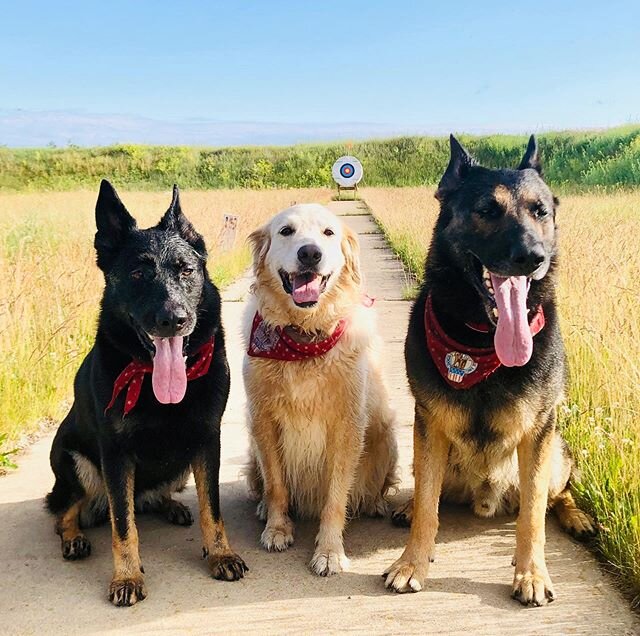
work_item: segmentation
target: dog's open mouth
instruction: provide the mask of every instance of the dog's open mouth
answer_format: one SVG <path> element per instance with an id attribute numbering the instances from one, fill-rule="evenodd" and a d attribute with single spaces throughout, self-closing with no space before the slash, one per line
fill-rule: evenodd
<path id="1" fill-rule="evenodd" d="M 322 276 L 312 271 L 297 273 L 289 273 L 282 270 L 279 272 L 285 292 L 291 295 L 295 304 L 300 307 L 311 307 L 317 304 L 321 294 L 325 291 L 330 275 Z"/>
<path id="2" fill-rule="evenodd" d="M 167 340 L 170 338 L 159 338 L 149 333 L 140 326 L 134 318 L 130 315 L 130 321 L 141 343 L 153 359 L 157 351 L 156 340 Z M 175 336 L 175 338 L 180 337 L 182 342 L 182 353 L 186 357 L 189 340 L 189 335 L 183 336 Z"/>
<path id="3" fill-rule="evenodd" d="M 187 386 L 186 365 L 186 350 L 189 338 L 188 336 L 159 337 L 149 334 L 132 319 L 137 334 L 142 344 L 150 354 L 153 362 L 152 379 L 152 386 L 155 397 L 162 404 L 175 404 L 181 402 L 185 395 Z"/>
<path id="4" fill-rule="evenodd" d="M 479 267 L 475 284 L 481 295 L 490 319 L 496 327 L 494 338 L 494 343 L 498 357 L 505 366 L 522 366 L 530 360 L 533 350 L 533 337 L 529 326 L 527 300 L 530 284 L 530 278 L 526 276 L 516 276 L 504 277 L 490 271 L 474 256 Z"/>

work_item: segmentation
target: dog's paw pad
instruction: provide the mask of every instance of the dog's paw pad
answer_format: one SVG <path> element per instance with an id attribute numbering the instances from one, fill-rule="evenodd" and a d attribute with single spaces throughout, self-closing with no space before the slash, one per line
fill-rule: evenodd
<path id="1" fill-rule="evenodd" d="M 245 574 L 249 569 L 246 564 L 240 556 L 234 553 L 220 555 L 210 554 L 207 557 L 208 566 L 212 577 L 218 580 L 231 581 L 236 581 L 243 578 Z"/>
<path id="2" fill-rule="evenodd" d="M 422 566 L 417 565 L 409 561 L 406 561 L 401 558 L 392 565 L 388 570 L 383 573 L 383 578 L 385 578 L 385 587 L 386 587 L 398 593 L 414 592 L 418 592 L 423 589 L 427 574 L 428 569 L 428 565 Z M 429 562 L 434 561 L 430 557 Z"/>
<path id="3" fill-rule="evenodd" d="M 349 569 L 350 565 L 350 561 L 343 552 L 327 550 L 317 550 L 314 555 L 311 561 L 310 566 L 313 572 L 320 576 L 330 576 Z"/>
<path id="4" fill-rule="evenodd" d="M 556 598 L 550 578 L 546 572 L 538 572 L 526 571 L 524 572 L 516 573 L 512 591 L 512 597 L 524 605 L 538 607 L 542 606 L 547 602 L 552 602 Z"/>
<path id="5" fill-rule="evenodd" d="M 91 542 L 83 535 L 79 535 L 70 540 L 62 540 L 62 555 L 65 560 L 79 560 L 88 557 L 91 553 Z"/>
<path id="6" fill-rule="evenodd" d="M 143 579 L 139 578 L 115 579 L 111 582 L 109 590 L 109 599 L 115 606 L 131 606 L 140 601 L 144 600 L 147 594 Z"/>
<path id="7" fill-rule="evenodd" d="M 269 551 L 276 551 L 280 552 L 285 550 L 294 543 L 293 529 L 291 525 L 287 524 L 282 526 L 266 526 L 262 534 L 261 539 L 262 545 Z"/>

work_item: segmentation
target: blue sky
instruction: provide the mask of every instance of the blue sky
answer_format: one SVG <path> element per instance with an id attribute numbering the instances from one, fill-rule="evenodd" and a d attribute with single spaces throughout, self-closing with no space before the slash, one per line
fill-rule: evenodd
<path id="1" fill-rule="evenodd" d="M 397 132 L 524 132 L 548 129 L 598 127 L 640 121 L 640 3 L 634 1 L 584 2 L 381 2 L 374 0 L 275 2 L 271 1 L 133 2 L 33 2 L 4 3 L 0 31 L 0 144 L 27 145 L 132 141 L 159 143 L 289 143 L 294 141 L 391 135 Z"/>

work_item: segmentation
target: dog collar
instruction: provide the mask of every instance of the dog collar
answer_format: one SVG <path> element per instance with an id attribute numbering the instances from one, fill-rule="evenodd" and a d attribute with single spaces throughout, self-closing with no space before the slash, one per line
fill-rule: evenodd
<path id="1" fill-rule="evenodd" d="M 123 418 L 135 407 L 139 397 L 144 379 L 144 375 L 153 371 L 153 363 L 135 360 L 128 364 L 115 380 L 111 399 L 105 410 L 105 414 L 114 404 L 116 399 L 123 389 L 128 385 L 124 407 Z M 196 358 L 191 366 L 187 368 L 186 375 L 188 381 L 202 377 L 208 373 L 213 355 L 215 338 L 213 337 L 206 342 L 193 354 Z"/>
<path id="2" fill-rule="evenodd" d="M 454 389 L 467 389 L 483 381 L 502 366 L 494 347 L 482 348 L 471 347 L 457 342 L 445 333 L 434 312 L 431 295 L 429 295 L 425 304 L 424 321 L 427 348 L 436 367 L 445 381 Z M 532 336 L 537 335 L 545 325 L 545 319 L 543 309 L 539 306 L 530 321 L 529 325 Z M 483 331 L 479 325 L 467 325 L 475 331 Z"/>

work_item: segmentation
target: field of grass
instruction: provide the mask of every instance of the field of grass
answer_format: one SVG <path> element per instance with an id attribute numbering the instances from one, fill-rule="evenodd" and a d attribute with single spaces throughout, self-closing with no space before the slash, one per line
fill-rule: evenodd
<path id="1" fill-rule="evenodd" d="M 192 189 L 235 188 L 257 189 L 323 187 L 331 185 L 331 165 L 341 154 L 354 154 L 363 162 L 365 186 L 417 186 L 437 183 L 449 158 L 449 147 L 447 137 L 402 137 L 393 139 L 358 142 L 347 145 L 343 143 L 298 145 L 290 147 L 209 148 L 126 145 L 91 148 L 0 149 L 0 190 L 10 191 L 70 190 L 92 186 L 105 176 L 130 189 L 153 190 L 168 188 L 175 182 Z M 574 191 L 629 188 L 640 186 L 640 126 L 634 125 L 602 131 L 544 133 L 539 137 L 548 181 L 557 187 Z M 461 139 L 483 164 L 490 166 L 516 166 L 522 156 L 527 140 L 525 136 L 496 135 L 479 137 L 460 135 Z"/>
<path id="2" fill-rule="evenodd" d="M 581 476 L 575 487 L 581 503 L 596 516 L 602 527 L 598 542 L 601 553 L 630 584 L 636 594 L 640 596 L 640 344 L 640 225 L 638 221 L 640 192 L 609 195 L 563 196 L 558 214 L 561 242 L 561 274 L 559 294 L 564 336 L 568 351 L 572 381 L 567 401 L 560 411 L 560 426 L 573 451 Z M 361 193 L 406 266 L 420 278 L 426 253 L 438 207 L 431 188 L 379 189 L 368 188 Z"/>
<path id="3" fill-rule="evenodd" d="M 10 455 L 4 455 L 22 435 L 35 431 L 48 419 L 58 420 L 68 406 L 74 374 L 94 335 L 98 303 L 103 285 L 102 273 L 96 268 L 93 246 L 95 201 L 97 192 L 81 191 L 72 193 L 0 194 L 0 278 L 3 282 L 0 289 L 0 468 L 11 463 Z M 299 190 L 183 192 L 181 198 L 183 210 L 206 239 L 210 254 L 209 268 L 215 282 L 222 287 L 238 276 L 249 264 L 250 258 L 245 239 L 249 232 L 277 211 L 296 201 L 327 201 L 331 193 L 327 190 Z M 123 201 L 142 227 L 154 225 L 170 203 L 170 191 L 152 193 L 122 192 Z M 223 254 L 217 248 L 224 212 L 239 214 L 239 227 L 235 247 Z"/>

